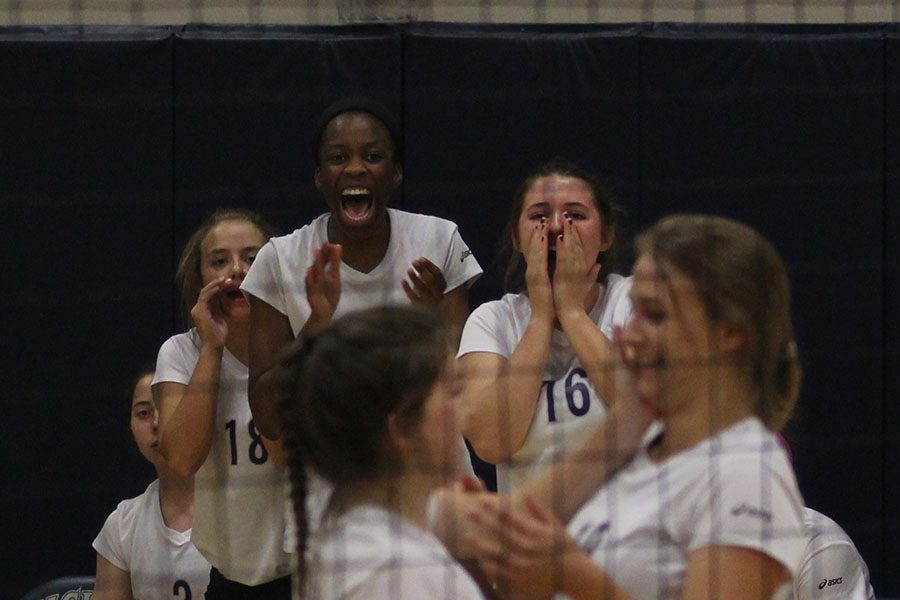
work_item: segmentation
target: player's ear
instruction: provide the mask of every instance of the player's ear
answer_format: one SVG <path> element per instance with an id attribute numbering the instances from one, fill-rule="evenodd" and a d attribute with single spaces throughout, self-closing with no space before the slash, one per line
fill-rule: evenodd
<path id="1" fill-rule="evenodd" d="M 601 230 L 601 241 L 600 252 L 603 252 L 607 250 L 613 245 L 615 238 L 615 229 L 612 227 L 604 225 Z"/>
<path id="2" fill-rule="evenodd" d="M 392 414 L 388 416 L 387 427 L 388 437 L 390 442 L 396 450 L 402 454 L 408 451 L 414 451 L 416 447 L 413 439 L 397 414 Z"/>

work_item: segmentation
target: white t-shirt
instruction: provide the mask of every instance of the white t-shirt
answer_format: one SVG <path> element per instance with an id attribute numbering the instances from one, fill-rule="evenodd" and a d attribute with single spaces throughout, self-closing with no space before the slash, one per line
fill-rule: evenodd
<path id="1" fill-rule="evenodd" d="M 462 239 L 455 224 L 450 221 L 436 217 L 411 213 L 389 208 L 387 212 L 391 225 L 389 245 L 381 263 L 368 273 L 359 272 L 342 262 L 340 266 L 341 294 L 334 318 L 355 311 L 382 305 L 409 305 L 410 301 L 401 285 L 414 260 L 424 256 L 441 270 L 449 291 L 463 285 L 471 286 L 483 271 L 474 256 Z M 242 290 L 265 302 L 288 317 L 294 336 L 299 333 L 311 313 L 306 297 L 305 276 L 316 252 L 328 240 L 327 226 L 331 213 L 326 213 L 289 235 L 272 238 L 258 253 L 250 270 L 241 285 Z M 310 527 L 317 527 L 317 516 L 323 512 L 330 496 L 330 485 L 311 472 L 307 503 Z M 295 547 L 293 512 L 288 506 L 284 549 L 292 552 Z M 462 438 L 460 438 L 462 469 L 471 474 L 472 466 Z"/>
<path id="2" fill-rule="evenodd" d="M 349 312 L 382 305 L 405 305 L 411 303 L 401 285 L 414 260 L 424 256 L 441 270 L 449 291 L 464 284 L 470 286 L 483 271 L 461 237 L 455 224 L 441 218 L 388 209 L 391 228 L 389 245 L 382 262 L 368 273 L 359 272 L 341 262 L 341 296 L 334 316 L 338 317 Z M 328 241 L 327 224 L 331 214 L 327 213 L 289 235 L 273 238 L 261 249 L 241 286 L 242 290 L 262 300 L 289 318 L 294 335 L 299 333 L 310 314 L 305 289 L 305 276 L 317 249 Z"/>
<path id="3" fill-rule="evenodd" d="M 522 447 L 508 460 L 497 465 L 498 492 L 513 493 L 553 463 L 560 461 L 565 452 L 576 449 L 606 416 L 607 406 L 598 395 L 563 332 L 553 330 L 548 364 L 543 367 L 543 382 L 537 401 L 537 409 Z M 499 300 L 483 304 L 470 315 L 463 331 L 458 356 L 474 352 L 488 352 L 510 358 L 524 335 L 531 316 L 531 304 L 526 294 L 507 294 Z M 612 339 L 614 326 L 624 325 L 632 311 L 629 295 L 632 279 L 611 273 L 601 287 L 598 300 L 589 313 L 590 318 L 608 338 Z"/>
<path id="4" fill-rule="evenodd" d="M 578 512 L 566 528 L 569 534 L 616 583 L 637 600 L 680 600 L 690 554 L 697 549 L 712 546 L 735 546 L 756 550 L 782 563 L 793 577 L 797 574 L 808 538 L 803 519 L 803 502 L 787 457 L 772 433 L 757 418 L 748 418 L 687 450 L 658 463 L 653 462 L 644 448 Z"/>
<path id="5" fill-rule="evenodd" d="M 247 394 L 249 369 L 225 348 L 219 378 L 219 389 L 212 445 L 209 454 L 195 476 L 194 522 L 192 540 L 197 548 L 227 579 L 249 585 L 258 585 L 288 575 L 290 571 L 289 555 L 283 551 L 284 519 L 284 477 L 269 457 L 260 435 L 253 426 Z M 188 385 L 199 358 L 200 338 L 195 328 L 188 332 L 171 337 L 160 348 L 153 384 L 172 382 Z"/>
<path id="6" fill-rule="evenodd" d="M 446 600 L 483 600 L 483 595 L 471 576 L 456 562 L 433 534 L 380 507 L 368 505 L 356 508 L 332 521 L 326 521 L 310 540 L 306 600 L 390 600 L 413 599 Z"/>
<path id="7" fill-rule="evenodd" d="M 875 600 L 874 591 L 869 581 L 869 570 L 850 538 L 838 524 L 828 517 L 810 508 L 804 510 L 804 520 L 811 537 L 806 549 L 801 567 L 794 583 L 794 600 Z"/>
<path id="8" fill-rule="evenodd" d="M 120 502 L 115 510 L 110 514 L 93 543 L 96 552 L 118 568 L 130 573 L 133 600 L 158 600 L 172 598 L 174 589 L 178 598 L 190 597 L 203 598 L 209 579 L 210 565 L 190 542 L 191 530 L 179 532 L 167 527 L 162 516 L 159 499 L 159 480 L 154 480 L 140 496 Z"/>

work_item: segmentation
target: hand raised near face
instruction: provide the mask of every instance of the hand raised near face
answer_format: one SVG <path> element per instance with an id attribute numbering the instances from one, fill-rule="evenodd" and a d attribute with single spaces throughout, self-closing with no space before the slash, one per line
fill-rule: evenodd
<path id="1" fill-rule="evenodd" d="M 534 228 L 527 246 L 524 250 L 526 263 L 525 279 L 532 311 L 532 317 L 549 321 L 555 320 L 555 312 L 553 294 L 548 265 L 549 243 L 549 230 L 546 220 L 542 219 L 541 223 Z"/>
<path id="2" fill-rule="evenodd" d="M 217 348 L 224 347 L 227 339 L 228 327 L 221 304 L 221 294 L 229 287 L 233 287 L 231 278 L 223 276 L 211 281 L 202 288 L 198 296 L 198 300 L 192 309 L 190 314 L 202 342 Z"/>
<path id="3" fill-rule="evenodd" d="M 341 245 L 326 242 L 316 250 L 313 263 L 307 270 L 305 281 L 307 301 L 309 302 L 311 313 L 310 319 L 319 324 L 324 324 L 330 322 L 339 303 L 341 290 L 340 269 L 342 250 Z"/>
<path id="4" fill-rule="evenodd" d="M 413 262 L 407 273 L 409 281 L 403 280 L 401 284 L 407 296 L 413 303 L 431 306 L 437 306 L 443 298 L 447 285 L 441 270 L 428 259 L 421 257 Z"/>
<path id="5" fill-rule="evenodd" d="M 566 215 L 563 224 L 563 232 L 555 239 L 556 257 L 556 265 L 553 280 L 553 293 L 557 316 L 562 322 L 565 312 L 585 312 L 585 299 L 596 282 L 601 266 L 598 262 L 588 267 L 581 238 L 571 219 Z"/>

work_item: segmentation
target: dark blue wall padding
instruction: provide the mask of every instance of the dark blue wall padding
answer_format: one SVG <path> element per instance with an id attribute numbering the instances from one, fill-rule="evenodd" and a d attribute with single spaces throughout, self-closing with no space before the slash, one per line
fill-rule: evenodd
<path id="1" fill-rule="evenodd" d="M 190 26 L 177 36 L 175 47 L 175 228 L 176 254 L 207 213 L 218 207 L 237 206 L 254 208 L 276 223 L 285 234 L 327 210 L 313 182 L 314 166 L 310 148 L 314 122 L 323 108 L 337 96 L 364 94 L 374 98 L 399 115 L 401 111 L 401 36 L 396 29 L 373 27 L 236 27 Z"/>
<path id="2" fill-rule="evenodd" d="M 805 370 L 804 385 L 795 421 L 789 429 L 800 485 L 808 504 L 834 518 L 849 532 L 880 582 L 882 558 L 882 431 L 883 389 L 882 176 L 883 154 L 883 44 L 878 32 L 797 31 L 779 27 L 771 31 L 716 28 L 662 27 L 646 35 L 641 44 L 641 217 L 645 224 L 674 211 L 697 211 L 733 216 L 756 227 L 775 245 L 789 266 L 793 289 L 795 328 Z"/>
<path id="3" fill-rule="evenodd" d="M 499 296 L 501 287 L 495 264 L 499 239 L 508 215 L 516 186 L 541 163 L 562 156 L 594 171 L 603 171 L 629 214 L 635 211 L 638 167 L 637 126 L 638 29 L 634 26 L 610 27 L 491 27 L 419 25 L 408 31 L 405 44 L 405 127 L 409 150 L 405 164 L 406 200 L 410 210 L 454 219 L 487 274 L 470 290 L 474 305 Z"/>
<path id="4" fill-rule="evenodd" d="M 129 431 L 130 378 L 141 362 L 152 359 L 168 332 L 172 318 L 170 271 L 172 183 L 172 36 L 169 28 L 113 29 L 4 29 L 0 34 L 0 195 L 3 205 L 0 234 L 4 248 L 5 290 L 0 297 L 0 328 L 3 332 L 3 400 L 6 417 L 3 436 L 3 596 L 17 597 L 38 582 L 70 572 L 93 573 L 94 555 L 90 545 L 107 515 L 125 495 L 137 495 L 151 479 L 152 469 L 137 453 Z"/>
<path id="5" fill-rule="evenodd" d="M 884 514 L 883 533 L 885 562 L 884 569 L 884 590 L 894 595 L 900 594 L 900 569 L 896 569 L 900 555 L 900 32 L 896 29 L 886 38 L 885 59 L 886 87 L 885 103 L 886 117 L 885 137 L 886 145 L 885 157 L 886 167 L 884 216 L 885 265 L 885 298 L 884 302 L 885 332 L 884 357 L 885 389 L 883 406 L 885 444 L 883 448 L 885 459 L 885 478 L 882 490 L 884 497 Z"/>

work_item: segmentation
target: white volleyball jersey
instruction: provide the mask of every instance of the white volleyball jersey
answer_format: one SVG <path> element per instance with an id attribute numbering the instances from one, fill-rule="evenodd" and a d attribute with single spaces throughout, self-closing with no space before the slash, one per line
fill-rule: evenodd
<path id="1" fill-rule="evenodd" d="M 483 600 L 483 595 L 471 576 L 456 562 L 433 534 L 380 507 L 363 505 L 331 521 L 326 521 L 310 541 L 306 600 L 384 600 L 407 599 L 451 600 Z"/>
<path id="2" fill-rule="evenodd" d="M 804 510 L 804 520 L 811 537 L 805 551 L 802 564 L 794 583 L 794 600 L 875 600 L 874 591 L 870 583 L 868 568 L 848 535 L 838 524 L 828 517 L 810 508 Z"/>
<path id="3" fill-rule="evenodd" d="M 534 366 L 543 371 L 543 382 L 537 401 L 537 408 L 524 443 L 510 459 L 497 465 L 498 492 L 513 493 L 549 466 L 561 460 L 565 453 L 577 449 L 607 414 L 607 405 L 598 395 L 563 332 L 554 329 L 548 364 Z M 509 359 L 524 335 L 531 317 L 531 304 L 526 294 L 507 294 L 499 300 L 483 304 L 470 315 L 463 332 L 458 357 L 473 352 L 490 352 Z M 611 273 L 600 290 L 598 301 L 589 313 L 590 318 L 607 337 L 612 339 L 614 326 L 624 326 L 632 311 L 630 299 L 631 278 Z"/>
<path id="4" fill-rule="evenodd" d="M 616 583 L 637 600 L 676 600 L 681 598 L 686 571 L 691 553 L 701 548 L 713 546 L 735 546 L 756 550 L 777 560 L 795 577 L 809 537 L 803 522 L 803 501 L 785 453 L 772 433 L 757 418 L 748 418 L 691 448 L 658 463 L 642 450 L 585 504 L 567 526 L 568 533 Z"/>
<path id="5" fill-rule="evenodd" d="M 209 454 L 195 476 L 194 521 L 192 539 L 195 546 L 227 579 L 247 585 L 257 585 L 288 575 L 290 571 L 289 555 L 283 550 L 284 522 L 284 476 L 269 457 L 260 435 L 253 425 L 247 394 L 249 369 L 225 348 L 220 373 L 213 442 Z M 160 350 L 153 385 L 162 382 L 173 382 L 187 385 L 199 359 L 200 338 L 195 328 L 188 332 L 174 336 L 164 343 Z"/>
<path id="6" fill-rule="evenodd" d="M 159 497 L 159 480 L 154 480 L 140 496 L 120 502 L 116 509 L 110 514 L 93 543 L 94 549 L 114 566 L 130 574 L 132 593 L 134 600 L 167 600 L 174 597 L 181 598 L 203 598 L 209 579 L 210 565 L 191 543 L 191 529 L 181 532 L 166 527 L 161 511 Z"/>
<path id="7" fill-rule="evenodd" d="M 382 305 L 405 305 L 411 303 L 401 285 L 414 260 L 425 257 L 441 270 L 449 291 L 463 285 L 471 286 L 483 270 L 462 239 L 455 224 L 442 218 L 388 209 L 391 233 L 387 251 L 381 263 L 368 273 L 359 272 L 344 263 L 340 264 L 341 296 L 334 316 L 338 317 L 349 312 Z M 242 290 L 265 302 L 288 317 L 294 336 L 298 334 L 310 315 L 305 288 L 305 276 L 318 248 L 328 241 L 327 226 L 330 214 L 326 213 L 289 235 L 273 238 L 261 249 L 241 286 Z"/>

